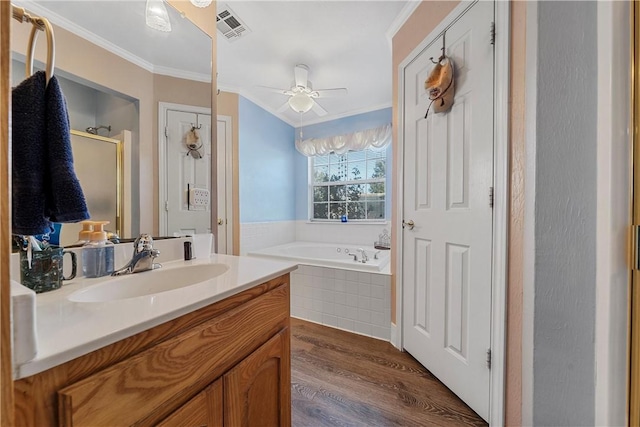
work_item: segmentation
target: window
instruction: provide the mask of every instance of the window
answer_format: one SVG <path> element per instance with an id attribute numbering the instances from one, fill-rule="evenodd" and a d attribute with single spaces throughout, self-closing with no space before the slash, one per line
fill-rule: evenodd
<path id="1" fill-rule="evenodd" d="M 377 150 L 368 149 L 361 151 L 350 151 L 344 154 L 331 153 L 326 155 L 311 157 L 310 165 L 311 169 L 311 186 L 313 197 L 310 215 L 312 220 L 335 220 L 340 221 L 342 216 L 346 215 L 349 220 L 384 220 L 385 214 L 386 150 Z"/>

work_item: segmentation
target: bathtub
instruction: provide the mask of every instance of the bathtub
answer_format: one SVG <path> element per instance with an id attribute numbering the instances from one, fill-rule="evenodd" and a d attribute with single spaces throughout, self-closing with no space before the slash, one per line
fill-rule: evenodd
<path id="1" fill-rule="evenodd" d="M 314 266 L 338 268 L 357 271 L 385 274 L 389 274 L 390 250 L 378 250 L 371 246 L 306 242 L 294 242 L 248 253 L 247 255 L 296 261 L 301 264 Z M 361 252 L 357 249 L 363 249 L 369 258 L 366 263 L 361 263 Z M 358 255 L 358 262 L 354 261 L 353 257 L 349 253 Z"/>
<path id="2" fill-rule="evenodd" d="M 377 260 L 373 257 L 378 251 L 373 248 L 359 245 L 300 242 L 294 242 L 248 253 L 247 255 L 290 260 L 299 264 L 298 270 L 291 272 L 291 288 L 290 311 L 291 316 L 324 325 L 379 339 L 389 341 L 391 333 L 391 320 L 390 316 L 391 300 L 390 251 L 379 251 Z M 348 253 L 355 253 L 360 248 L 364 249 L 370 259 L 367 263 L 355 262 Z"/>

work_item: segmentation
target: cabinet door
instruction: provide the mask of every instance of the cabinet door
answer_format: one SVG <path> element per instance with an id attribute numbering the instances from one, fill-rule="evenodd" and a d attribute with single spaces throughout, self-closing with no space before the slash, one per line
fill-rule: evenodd
<path id="1" fill-rule="evenodd" d="M 222 401 L 223 397 L 222 386 L 222 380 L 217 380 L 212 384 L 181 407 L 158 425 L 158 427 L 222 427 L 223 423 Z"/>
<path id="2" fill-rule="evenodd" d="M 289 329 L 285 328 L 224 375 L 224 416 L 225 426 L 242 427 L 260 426 L 267 427 L 290 426 L 291 407 L 290 382 L 290 354 Z"/>

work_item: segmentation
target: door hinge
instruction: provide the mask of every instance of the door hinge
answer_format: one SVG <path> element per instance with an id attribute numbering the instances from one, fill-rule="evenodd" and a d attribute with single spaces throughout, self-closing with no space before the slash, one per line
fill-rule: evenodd
<path id="1" fill-rule="evenodd" d="M 168 127 L 165 126 L 164 131 L 165 137 L 168 137 L 169 136 Z"/>
<path id="2" fill-rule="evenodd" d="M 495 22 L 493 22 L 491 23 L 490 34 L 490 43 L 491 45 L 495 45 Z"/>
<path id="3" fill-rule="evenodd" d="M 165 201 L 165 211 L 169 212 L 167 211 L 169 211 L 169 206 L 168 201 Z"/>
<path id="4" fill-rule="evenodd" d="M 492 209 L 494 206 L 494 187 L 490 187 L 489 192 L 489 205 Z"/>
<path id="5" fill-rule="evenodd" d="M 640 225 L 631 225 L 630 248 L 630 257 L 629 257 L 632 270 L 640 270 Z"/>
<path id="6" fill-rule="evenodd" d="M 491 369 L 492 357 L 491 353 L 491 349 L 487 349 L 487 351 L 486 356 L 487 354 L 486 360 L 486 364 L 488 369 Z"/>

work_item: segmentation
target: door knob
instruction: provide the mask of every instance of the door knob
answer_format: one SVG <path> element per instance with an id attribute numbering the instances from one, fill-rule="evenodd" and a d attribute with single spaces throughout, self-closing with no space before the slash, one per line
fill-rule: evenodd
<path id="1" fill-rule="evenodd" d="M 220 225 L 223 225 L 224 222 L 222 218 L 218 218 L 217 222 L 219 226 Z"/>
<path id="2" fill-rule="evenodd" d="M 410 231 L 411 230 L 414 228 L 415 224 L 413 220 L 410 220 L 406 222 L 403 220 L 402 224 L 403 228 L 408 227 Z"/>

